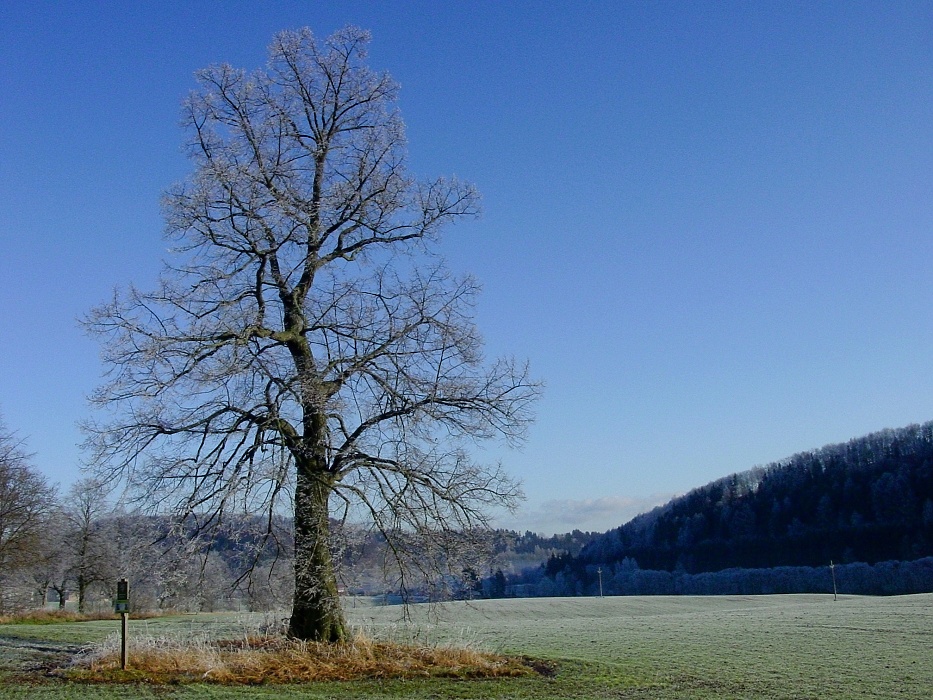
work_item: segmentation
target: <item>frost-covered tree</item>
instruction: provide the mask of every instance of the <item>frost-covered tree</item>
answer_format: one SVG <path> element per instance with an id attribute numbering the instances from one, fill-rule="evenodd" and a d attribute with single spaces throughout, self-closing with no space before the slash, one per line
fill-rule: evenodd
<path id="1" fill-rule="evenodd" d="M 302 639 L 341 640 L 345 635 L 331 548 L 331 518 L 368 519 L 384 535 L 397 562 L 459 562 L 450 549 L 465 539 L 448 535 L 485 525 L 489 506 L 513 505 L 520 490 L 500 469 L 474 463 L 465 442 L 497 437 L 513 443 L 522 439 L 538 389 L 523 364 L 508 360 L 486 361 L 471 313 L 477 282 L 448 271 L 430 246 L 445 225 L 476 213 L 476 191 L 456 179 L 416 180 L 407 170 L 403 124 L 396 106 L 397 86 L 388 75 L 372 71 L 364 61 L 369 34 L 351 26 L 319 43 L 307 29 L 279 34 L 272 43 L 267 68 L 251 73 L 220 64 L 198 72 L 199 86 L 183 107 L 194 173 L 166 195 L 164 210 L 176 252 L 155 292 L 129 289 L 92 313 L 87 324 L 102 337 L 109 380 L 94 396 L 102 418 L 89 428 L 95 463 L 105 478 L 120 477 L 135 493 L 204 527 L 214 526 L 235 509 L 266 513 L 269 521 L 288 504 L 294 515 L 295 594 L 289 633 Z"/>
<path id="2" fill-rule="evenodd" d="M 117 579 L 117 556 L 112 530 L 114 511 L 104 484 L 94 479 L 81 479 L 70 487 L 63 500 L 58 513 L 59 525 L 57 531 L 66 545 L 62 552 L 67 574 L 78 596 L 78 612 L 86 612 L 88 594 L 93 586 L 105 589 Z"/>
<path id="3" fill-rule="evenodd" d="M 55 506 L 56 491 L 39 472 L 34 469 L 20 439 L 5 427 L 0 419 L 0 613 L 6 608 L 21 606 L 23 599 L 32 603 L 32 590 L 25 572 L 43 555 L 43 538 L 50 536 L 48 529 L 50 516 Z M 23 587 L 30 588 L 25 598 L 21 595 Z"/>

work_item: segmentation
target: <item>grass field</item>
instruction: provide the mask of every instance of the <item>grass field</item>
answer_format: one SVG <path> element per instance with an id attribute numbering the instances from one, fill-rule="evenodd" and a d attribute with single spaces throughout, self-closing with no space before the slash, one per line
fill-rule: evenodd
<path id="1" fill-rule="evenodd" d="M 897 698 L 927 700 L 933 696 L 933 594 L 886 598 L 811 596 L 713 597 L 630 597 L 499 600 L 410 607 L 411 621 L 398 620 L 402 608 L 347 604 L 350 620 L 374 635 L 436 643 L 455 641 L 491 650 L 557 660 L 557 676 L 483 681 L 430 680 L 348 682 L 298 686 L 225 687 L 205 684 L 178 686 L 123 685 L 79 685 L 22 673 L 23 667 L 57 664 L 86 642 L 99 642 L 118 629 L 113 621 L 34 626 L 0 625 L 0 697 L 28 700 L 144 698 L 214 699 L 229 698 L 562 698 L 723 698 L 826 699 Z M 199 634 L 234 636 L 255 622 L 242 615 L 226 614 L 164 618 L 130 623 L 134 635 Z"/>

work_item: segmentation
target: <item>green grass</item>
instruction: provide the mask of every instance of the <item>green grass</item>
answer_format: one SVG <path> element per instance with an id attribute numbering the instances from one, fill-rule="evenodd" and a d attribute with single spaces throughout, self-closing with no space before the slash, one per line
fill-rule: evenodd
<path id="1" fill-rule="evenodd" d="M 933 693 L 933 594 L 885 598 L 815 596 L 586 598 L 507 600 L 411 607 L 411 622 L 399 622 L 400 607 L 347 606 L 348 617 L 372 634 L 431 642 L 461 641 L 486 649 L 558 660 L 558 676 L 481 681 L 442 680 L 332 683 L 319 685 L 235 688 L 197 684 L 180 687 L 77 685 L 49 679 L 27 684 L 15 672 L 31 652 L 0 647 L 0 682 L 0 697 L 28 700 L 144 698 L 214 699 L 229 698 L 530 698 L 656 698 L 660 700 L 684 700 L 688 698 L 859 699 L 890 698 L 928 700 Z M 0 636 L 69 645 L 98 641 L 117 630 L 119 623 L 107 621 L 38 626 L 0 625 Z M 131 633 L 174 634 L 206 629 L 219 636 L 232 635 L 255 620 L 231 614 L 175 617 L 131 622 Z"/>

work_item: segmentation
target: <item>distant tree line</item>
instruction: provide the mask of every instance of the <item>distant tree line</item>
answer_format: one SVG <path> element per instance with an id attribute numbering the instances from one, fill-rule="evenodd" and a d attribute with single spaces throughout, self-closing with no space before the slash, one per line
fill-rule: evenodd
<path id="1" fill-rule="evenodd" d="M 543 595 L 591 592 L 600 568 L 609 592 L 799 592 L 824 589 L 830 560 L 842 565 L 836 572 L 852 575 L 854 592 L 883 593 L 933 590 L 933 580 L 927 563 L 894 565 L 890 562 L 913 562 L 933 556 L 933 422 L 895 430 L 885 430 L 844 444 L 832 445 L 712 482 L 596 538 L 577 554 L 565 553 L 551 556 L 541 568 L 511 579 L 510 585 L 518 590 L 541 590 Z M 889 574 L 897 566 L 902 576 Z"/>
<path id="2" fill-rule="evenodd" d="M 878 562 L 870 565 L 862 562 L 831 566 L 807 567 L 777 567 L 766 569 L 748 569 L 736 568 L 692 574 L 683 570 L 667 571 L 640 569 L 634 560 L 628 559 L 605 566 L 589 565 L 580 573 L 556 567 L 549 574 L 546 566 L 527 570 L 517 575 L 507 576 L 501 585 L 504 597 L 594 596 L 600 593 L 600 578 L 604 595 L 756 595 L 818 593 L 834 594 L 833 577 L 839 594 L 852 595 L 900 595 L 933 592 L 933 556 L 917 560 Z"/>
<path id="3" fill-rule="evenodd" d="M 383 596 L 387 602 L 521 596 L 598 595 L 600 582 L 604 594 L 747 594 L 831 592 L 834 572 L 840 594 L 897 594 L 933 591 L 933 422 L 830 446 L 713 482 L 602 535 L 582 531 L 550 536 L 504 530 L 446 533 L 449 557 L 466 550 L 474 554 L 446 567 L 460 575 L 406 578 L 386 565 L 388 541 L 383 533 L 348 523 L 332 522 L 334 558 L 342 594 Z M 0 614 L 19 608 L 67 602 L 82 611 L 108 609 L 118 578 L 130 580 L 134 608 L 142 610 L 262 610 L 287 608 L 293 594 L 294 537 L 291 517 L 225 516 L 208 538 L 196 512 L 183 521 L 122 510 L 109 499 L 106 485 L 92 479 L 79 480 L 62 495 L 33 468 L 21 440 L 0 424 Z M 484 546 L 458 548 L 461 537 Z M 416 540 L 408 548 L 417 553 Z"/>

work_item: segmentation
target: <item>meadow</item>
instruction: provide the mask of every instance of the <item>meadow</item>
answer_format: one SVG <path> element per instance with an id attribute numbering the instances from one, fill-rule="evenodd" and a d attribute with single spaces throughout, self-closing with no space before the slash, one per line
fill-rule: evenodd
<path id="1" fill-rule="evenodd" d="M 933 594 L 881 598 L 814 595 L 777 596 L 556 598 L 482 601 L 410 606 L 406 621 L 399 606 L 374 606 L 364 600 L 347 601 L 347 616 L 368 635 L 427 644 L 450 643 L 555 661 L 557 674 L 513 679 L 479 680 L 379 680 L 279 686 L 157 685 L 140 682 L 122 685 L 80 684 L 47 678 L 36 668 L 54 666 L 85 643 L 99 643 L 115 633 L 120 623 L 112 621 L 42 625 L 0 625 L 0 697 L 27 700 L 146 698 L 214 699 L 237 698 L 587 698 L 651 698 L 677 700 L 690 698 L 859 699 L 896 698 L 928 700 L 933 693 Z M 228 613 L 130 621 L 133 637 L 206 634 L 232 638 L 270 618 Z"/>

